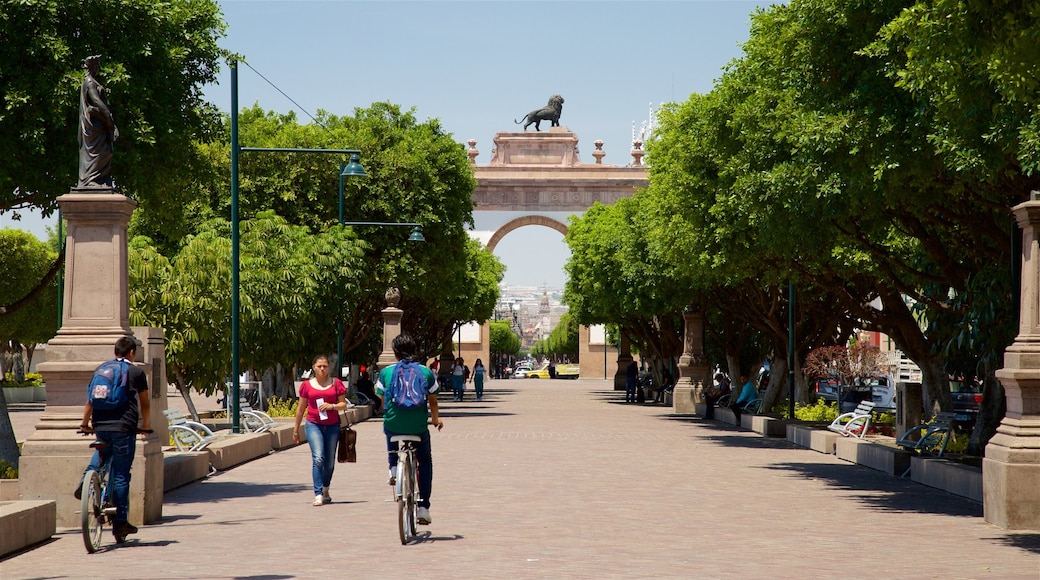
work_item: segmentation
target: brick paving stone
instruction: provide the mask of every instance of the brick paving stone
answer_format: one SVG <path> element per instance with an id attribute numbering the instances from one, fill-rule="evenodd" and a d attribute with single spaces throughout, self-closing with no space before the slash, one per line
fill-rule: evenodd
<path id="1" fill-rule="evenodd" d="M 332 575 L 365 578 L 821 578 L 850 574 L 892 578 L 1040 578 L 1040 534 L 1009 533 L 984 522 L 980 504 L 776 440 L 694 417 L 674 417 L 666 407 L 626 404 L 606 381 L 490 380 L 483 403 L 442 401 L 445 430 L 433 435 L 435 474 L 431 524 L 411 546 L 401 546 L 397 538 L 395 505 L 390 501 L 384 440 L 378 420 L 357 424 L 359 464 L 338 464 L 331 491 L 334 504 L 312 508 L 307 446 L 276 453 L 166 494 L 162 522 L 143 527 L 129 543 L 87 556 L 77 529 L 61 530 L 50 542 L 0 562 L 1 578 L 313 578 Z"/>

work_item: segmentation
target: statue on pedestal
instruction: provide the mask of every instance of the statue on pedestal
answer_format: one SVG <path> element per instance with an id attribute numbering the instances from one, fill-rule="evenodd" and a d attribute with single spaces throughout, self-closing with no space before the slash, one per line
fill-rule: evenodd
<path id="1" fill-rule="evenodd" d="M 546 120 L 551 122 L 551 126 L 555 127 L 559 126 L 559 119 L 562 113 L 563 97 L 559 95 L 552 95 L 549 99 L 547 106 L 530 112 L 519 121 L 513 120 L 517 124 L 522 124 L 525 131 L 531 124 L 535 125 L 536 131 L 540 131 L 540 121 Z"/>
<path id="2" fill-rule="evenodd" d="M 120 135 L 104 97 L 104 88 L 97 79 L 100 68 L 100 55 L 92 55 L 83 59 L 83 66 L 86 70 L 81 88 L 80 105 L 79 141 L 80 147 L 78 188 L 101 187 L 113 188 L 110 166 L 114 148 L 114 143 Z"/>

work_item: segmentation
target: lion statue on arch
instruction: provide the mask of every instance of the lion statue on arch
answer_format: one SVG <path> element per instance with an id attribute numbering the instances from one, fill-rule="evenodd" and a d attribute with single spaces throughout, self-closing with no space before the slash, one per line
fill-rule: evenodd
<path id="1" fill-rule="evenodd" d="M 526 131 L 531 124 L 535 125 L 536 131 L 540 131 L 540 122 L 544 120 L 551 121 L 551 126 L 559 126 L 559 119 L 562 112 L 562 108 L 564 101 L 563 97 L 557 94 L 550 97 L 547 106 L 530 112 L 519 121 L 513 120 L 517 124 L 523 124 L 523 129 Z"/>

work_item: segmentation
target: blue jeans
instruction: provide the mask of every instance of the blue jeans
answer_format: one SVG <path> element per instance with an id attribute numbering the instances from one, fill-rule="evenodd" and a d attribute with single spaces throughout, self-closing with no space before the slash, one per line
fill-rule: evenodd
<path id="1" fill-rule="evenodd" d="M 433 472 L 432 452 L 430 434 L 428 430 L 418 435 L 422 438 L 415 445 L 416 450 L 415 454 L 418 464 L 417 474 L 420 496 L 419 506 L 429 509 L 432 490 Z M 398 443 L 390 441 L 391 436 L 396 434 L 383 430 L 386 435 L 389 465 L 392 470 L 397 464 L 398 460 L 396 452 L 398 448 Z"/>
<path id="2" fill-rule="evenodd" d="M 340 427 L 338 423 L 327 425 L 321 425 L 306 421 L 305 430 L 312 457 L 312 475 L 314 495 L 322 495 L 322 487 L 330 486 L 331 481 L 336 461 L 336 452 Z"/>
<path id="3" fill-rule="evenodd" d="M 110 462 L 109 491 L 111 501 L 116 508 L 116 513 L 113 519 L 114 524 L 127 522 L 129 505 L 130 473 L 136 446 L 136 434 L 123 432 L 99 431 L 95 433 L 96 439 L 108 445 L 102 449 L 96 450 L 88 466 L 85 471 L 98 471 L 103 457 Z"/>
<path id="4" fill-rule="evenodd" d="M 636 389 L 637 383 L 635 378 L 630 377 L 626 377 L 626 387 L 625 402 L 630 402 L 635 403 L 637 399 L 636 398 Z"/>
<path id="5" fill-rule="evenodd" d="M 454 395 L 454 399 L 458 401 L 463 399 L 464 392 L 465 388 L 465 384 L 464 379 L 462 375 L 451 375 L 451 379 Z"/>
<path id="6" fill-rule="evenodd" d="M 477 399 L 482 398 L 484 387 L 484 374 L 475 374 L 474 377 L 475 392 Z"/>

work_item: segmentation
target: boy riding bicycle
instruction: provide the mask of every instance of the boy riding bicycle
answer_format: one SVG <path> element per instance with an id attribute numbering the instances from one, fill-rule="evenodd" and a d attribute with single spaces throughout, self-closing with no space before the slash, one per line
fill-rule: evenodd
<path id="1" fill-rule="evenodd" d="M 419 524 L 428 525 L 432 521 L 429 511 L 433 477 L 432 451 L 427 416 L 429 410 L 429 423 L 440 429 L 444 426 L 439 417 L 437 398 L 438 383 L 432 371 L 423 365 L 414 365 L 422 375 L 426 400 L 422 405 L 407 408 L 396 403 L 393 396 L 388 396 L 388 390 L 392 387 L 397 363 L 381 370 L 376 385 L 376 394 L 382 401 L 384 412 L 384 433 L 386 434 L 391 486 L 396 482 L 396 468 L 398 443 L 390 441 L 392 435 L 418 435 L 422 438 L 416 445 L 416 454 L 418 465 L 418 482 L 421 499 L 419 505 L 417 520 Z M 392 341 L 392 348 L 397 361 L 413 360 L 416 353 L 416 345 L 409 334 L 401 334 Z"/>
<path id="2" fill-rule="evenodd" d="M 134 337 L 124 336 L 117 340 L 114 348 L 115 360 L 126 364 L 126 386 L 129 396 L 125 404 L 115 409 L 94 409 L 88 397 L 80 428 L 83 433 L 93 433 L 97 440 L 105 444 L 104 450 L 96 450 L 86 471 L 96 471 L 101 463 L 101 452 L 111 457 L 111 478 L 112 499 L 116 509 L 112 530 L 117 541 L 122 541 L 126 536 L 137 532 L 137 528 L 128 522 L 130 472 L 135 452 L 137 432 L 150 432 L 150 403 L 147 380 L 144 371 L 132 364 L 140 342 Z M 82 484 L 73 492 L 76 498 L 81 499 Z"/>

